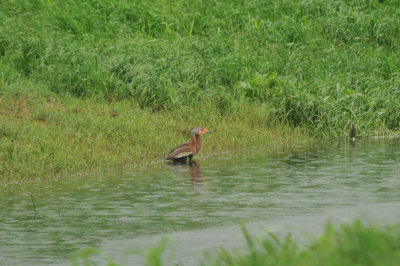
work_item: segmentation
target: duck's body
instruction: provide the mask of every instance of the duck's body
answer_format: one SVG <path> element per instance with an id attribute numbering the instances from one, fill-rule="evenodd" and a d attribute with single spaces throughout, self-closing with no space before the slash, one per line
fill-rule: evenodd
<path id="1" fill-rule="evenodd" d="M 191 148 L 191 143 L 189 142 L 185 142 L 187 143 L 182 143 L 180 144 L 172 150 L 169 153 L 165 159 L 166 160 L 172 160 L 175 162 L 186 162 L 187 159 L 191 160 L 193 158 L 193 154 L 194 154 Z"/>
<path id="2" fill-rule="evenodd" d="M 180 144 L 170 151 L 165 160 L 171 160 L 175 162 L 186 162 L 187 160 L 191 161 L 194 156 L 199 152 L 201 147 L 201 143 L 199 134 L 203 134 L 207 132 L 208 132 L 208 130 L 202 127 L 198 127 L 193 129 L 192 128 L 191 135 L 192 139 L 191 142 L 187 142 L 183 143 Z"/>

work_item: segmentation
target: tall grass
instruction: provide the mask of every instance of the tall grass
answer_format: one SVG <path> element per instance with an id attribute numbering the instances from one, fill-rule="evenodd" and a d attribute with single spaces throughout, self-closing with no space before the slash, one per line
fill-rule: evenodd
<path id="1" fill-rule="evenodd" d="M 33 90 L 51 91 L 57 94 L 104 99 L 111 101 L 132 98 L 143 108 L 155 110 L 189 110 L 211 101 L 221 114 L 230 113 L 238 101 L 251 105 L 264 105 L 271 119 L 306 129 L 308 133 L 318 137 L 348 138 L 375 134 L 379 131 L 394 131 L 400 128 L 400 51 L 400 11 L 397 0 L 315 1 L 311 0 L 285 1 L 230 1 L 226 0 L 174 1 L 126 1 L 104 0 L 66 1 L 12 1 L 2 0 L 0 12 L 0 91 L 23 91 L 25 82 L 32 84 Z"/>

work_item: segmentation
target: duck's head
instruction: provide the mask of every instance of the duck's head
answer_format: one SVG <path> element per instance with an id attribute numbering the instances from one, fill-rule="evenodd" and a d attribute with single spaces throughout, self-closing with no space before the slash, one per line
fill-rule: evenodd
<path id="1" fill-rule="evenodd" d="M 209 132 L 210 131 L 203 127 L 199 126 L 191 130 L 191 134 L 192 136 L 197 135 L 204 134 Z"/>

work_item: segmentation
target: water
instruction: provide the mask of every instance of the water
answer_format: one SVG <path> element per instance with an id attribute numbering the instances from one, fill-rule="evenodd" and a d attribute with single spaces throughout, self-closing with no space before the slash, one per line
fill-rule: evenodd
<path id="1" fill-rule="evenodd" d="M 169 237 L 165 259 L 170 262 L 180 261 L 186 265 L 195 264 L 202 256 L 202 251 L 214 251 L 218 246 L 233 247 L 245 245 L 239 224 L 243 221 L 253 234 L 258 234 L 265 228 L 276 233 L 289 232 L 306 232 L 318 234 L 329 219 L 342 222 L 360 217 L 365 220 L 386 223 L 397 223 L 400 219 L 400 139 L 381 139 L 372 141 L 364 141 L 351 145 L 322 145 L 310 147 L 296 147 L 280 151 L 260 153 L 248 157 L 218 158 L 200 158 L 195 166 L 168 166 L 160 163 L 160 167 L 148 171 L 124 170 L 88 177 L 65 178 L 61 180 L 43 182 L 39 184 L 11 185 L 0 188 L 0 260 L 2 265 L 70 264 L 74 252 L 88 246 L 98 247 L 104 252 L 103 257 L 109 257 L 128 264 L 142 264 L 144 250 L 158 245 L 164 236 Z M 122 255 L 129 249 L 134 250 L 134 254 Z M 33 208 L 31 193 L 34 200 L 37 212 Z"/>

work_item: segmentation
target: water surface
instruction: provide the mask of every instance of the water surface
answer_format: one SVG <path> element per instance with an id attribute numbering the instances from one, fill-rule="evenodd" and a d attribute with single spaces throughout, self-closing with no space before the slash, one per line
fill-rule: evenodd
<path id="1" fill-rule="evenodd" d="M 72 256 L 76 251 L 88 246 L 98 247 L 111 257 L 128 264 L 142 264 L 142 254 L 120 257 L 127 249 L 142 250 L 157 245 L 164 236 L 169 236 L 167 260 L 171 262 L 181 261 L 186 265 L 196 264 L 203 251 L 211 251 L 221 245 L 228 247 L 240 246 L 244 243 L 239 224 L 243 222 L 257 235 L 263 227 L 274 232 L 303 231 L 318 235 L 328 220 L 347 221 L 360 217 L 365 220 L 386 223 L 400 222 L 400 141 L 396 139 L 380 139 L 345 145 L 318 145 L 311 147 L 297 147 L 273 152 L 267 151 L 244 157 L 220 158 L 198 158 L 195 165 L 168 166 L 160 163 L 160 167 L 146 171 L 124 170 L 84 177 L 65 178 L 61 180 L 43 182 L 39 184 L 11 185 L 0 188 L 0 261 L 6 265 L 69 264 Z M 37 212 L 33 211 L 32 194 Z"/>

